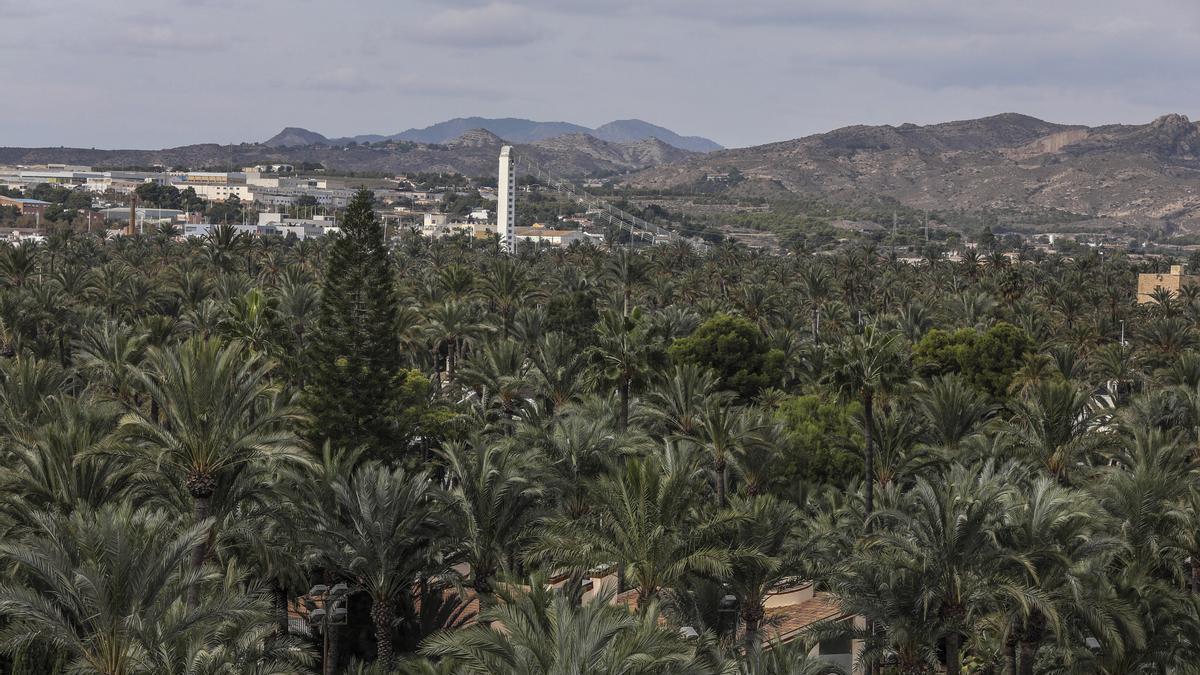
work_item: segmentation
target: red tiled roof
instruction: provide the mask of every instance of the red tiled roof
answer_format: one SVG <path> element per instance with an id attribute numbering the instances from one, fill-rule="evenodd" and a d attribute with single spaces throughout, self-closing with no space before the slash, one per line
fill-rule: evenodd
<path id="1" fill-rule="evenodd" d="M 830 593 L 818 592 L 813 598 L 801 603 L 770 608 L 765 611 L 763 632 L 765 644 L 777 640 L 785 643 L 794 639 L 806 628 L 821 621 L 841 618 L 843 613 L 838 603 Z"/>

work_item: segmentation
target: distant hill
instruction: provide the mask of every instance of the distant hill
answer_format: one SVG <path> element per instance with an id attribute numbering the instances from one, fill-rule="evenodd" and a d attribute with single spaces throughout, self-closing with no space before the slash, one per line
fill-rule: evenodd
<path id="1" fill-rule="evenodd" d="M 668 129 L 635 119 L 612 121 L 593 130 L 591 134 L 602 140 L 617 143 L 627 143 L 655 139 L 674 147 L 695 152 L 709 152 L 722 149 L 722 146 L 706 138 L 695 136 L 681 136 Z"/>
<path id="2" fill-rule="evenodd" d="M 1134 226 L 1164 220 L 1200 233 L 1200 125 L 1179 114 L 1165 115 L 1147 124 L 1089 126 L 1057 124 L 1020 114 L 1008 113 L 985 118 L 928 125 L 852 126 L 789 141 L 691 156 L 684 161 L 661 164 L 632 175 L 627 182 L 639 188 L 675 188 L 705 183 L 707 177 L 737 170 L 744 179 L 727 188 L 731 194 L 816 195 L 848 200 L 870 197 L 890 197 L 915 208 L 950 210 L 998 210 L 1021 213 L 1064 211 L 1105 226 Z"/>
<path id="3" fill-rule="evenodd" d="M 720 145 L 706 138 L 695 136 L 682 136 L 668 129 L 639 120 L 618 120 L 594 129 L 567 122 L 541 122 L 516 118 L 492 118 L 470 117 L 452 119 L 419 129 L 410 129 L 390 136 L 370 135 L 336 138 L 327 138 L 321 134 L 297 127 L 288 127 L 262 144 L 272 147 L 290 147 L 316 144 L 345 145 L 351 142 L 376 142 L 391 140 L 433 144 L 445 143 L 473 129 L 484 129 L 511 143 L 529 143 L 567 135 L 586 134 L 612 143 L 634 143 L 654 138 L 674 147 L 695 152 L 706 152 L 722 149 Z"/>
<path id="4" fill-rule="evenodd" d="M 321 134 L 297 127 L 287 127 L 264 143 L 271 147 L 298 146 L 321 144 L 329 144 L 329 139 Z"/>
<path id="5" fill-rule="evenodd" d="M 472 129 L 484 129 L 507 141 L 514 143 L 527 143 L 563 135 L 590 132 L 586 127 L 566 122 L 537 122 L 529 120 L 513 118 L 492 119 L 477 117 L 451 119 L 422 129 L 410 129 L 390 137 L 396 140 L 406 140 L 427 143 L 443 143 Z"/>
<path id="6" fill-rule="evenodd" d="M 263 163 L 320 163 L 333 171 L 389 172 L 455 172 L 470 176 L 495 175 L 499 148 L 508 141 L 485 129 L 471 129 L 440 144 L 395 140 L 382 140 L 350 146 L 331 142 L 227 145 L 202 144 L 159 150 L 100 150 L 76 148 L 0 148 L 0 164 L 28 164 L 65 163 L 98 166 L 139 166 L 160 165 L 169 167 L 242 166 Z M 656 163 L 685 161 L 692 153 L 653 139 L 624 144 L 607 142 L 586 134 L 577 133 L 552 137 L 517 146 L 518 152 L 559 176 L 570 177 L 619 174 L 646 168 Z M 308 139 L 311 132 L 290 128 L 275 138 Z"/>

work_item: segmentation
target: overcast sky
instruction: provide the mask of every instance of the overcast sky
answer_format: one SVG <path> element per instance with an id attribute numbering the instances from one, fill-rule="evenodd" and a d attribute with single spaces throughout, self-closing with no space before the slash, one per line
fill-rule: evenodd
<path id="1" fill-rule="evenodd" d="M 1145 122 L 1168 111 L 1200 116 L 1200 3 L 1195 0 L 728 0 L 336 0 L 0 0 L 0 58 L 5 65 L 0 94 L 0 145 L 155 148 L 193 143 L 265 140 L 284 126 L 301 126 L 331 136 L 395 132 L 461 116 L 511 116 L 594 125 L 633 116 L 734 147 L 787 139 L 851 124 L 927 123 L 1013 111 L 1069 123 Z"/>

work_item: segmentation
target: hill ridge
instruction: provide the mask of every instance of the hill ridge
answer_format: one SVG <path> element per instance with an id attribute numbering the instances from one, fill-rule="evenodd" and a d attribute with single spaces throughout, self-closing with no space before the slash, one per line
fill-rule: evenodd
<path id="1" fill-rule="evenodd" d="M 594 129 L 568 122 L 555 121 L 547 122 L 516 118 L 457 117 L 422 128 L 413 128 L 391 135 L 366 134 L 349 137 L 331 138 L 301 127 L 288 127 L 262 143 L 271 147 L 320 144 L 335 145 L 393 140 L 426 143 L 445 143 L 473 129 L 484 129 L 507 141 L 515 143 L 529 143 L 570 134 L 587 134 L 605 141 L 617 143 L 635 142 L 654 138 L 680 149 L 696 152 L 707 152 L 722 149 L 718 143 L 700 136 L 682 136 L 669 129 L 637 119 L 614 120 Z"/>

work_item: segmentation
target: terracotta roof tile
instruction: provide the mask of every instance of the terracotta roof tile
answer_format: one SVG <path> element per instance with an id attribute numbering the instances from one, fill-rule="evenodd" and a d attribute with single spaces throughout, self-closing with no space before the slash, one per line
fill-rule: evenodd
<path id="1" fill-rule="evenodd" d="M 836 599 L 830 593 L 818 592 L 813 598 L 802 603 L 766 609 L 764 620 L 764 644 L 777 640 L 785 643 L 794 639 L 806 628 L 821 621 L 841 618 L 843 613 Z"/>

